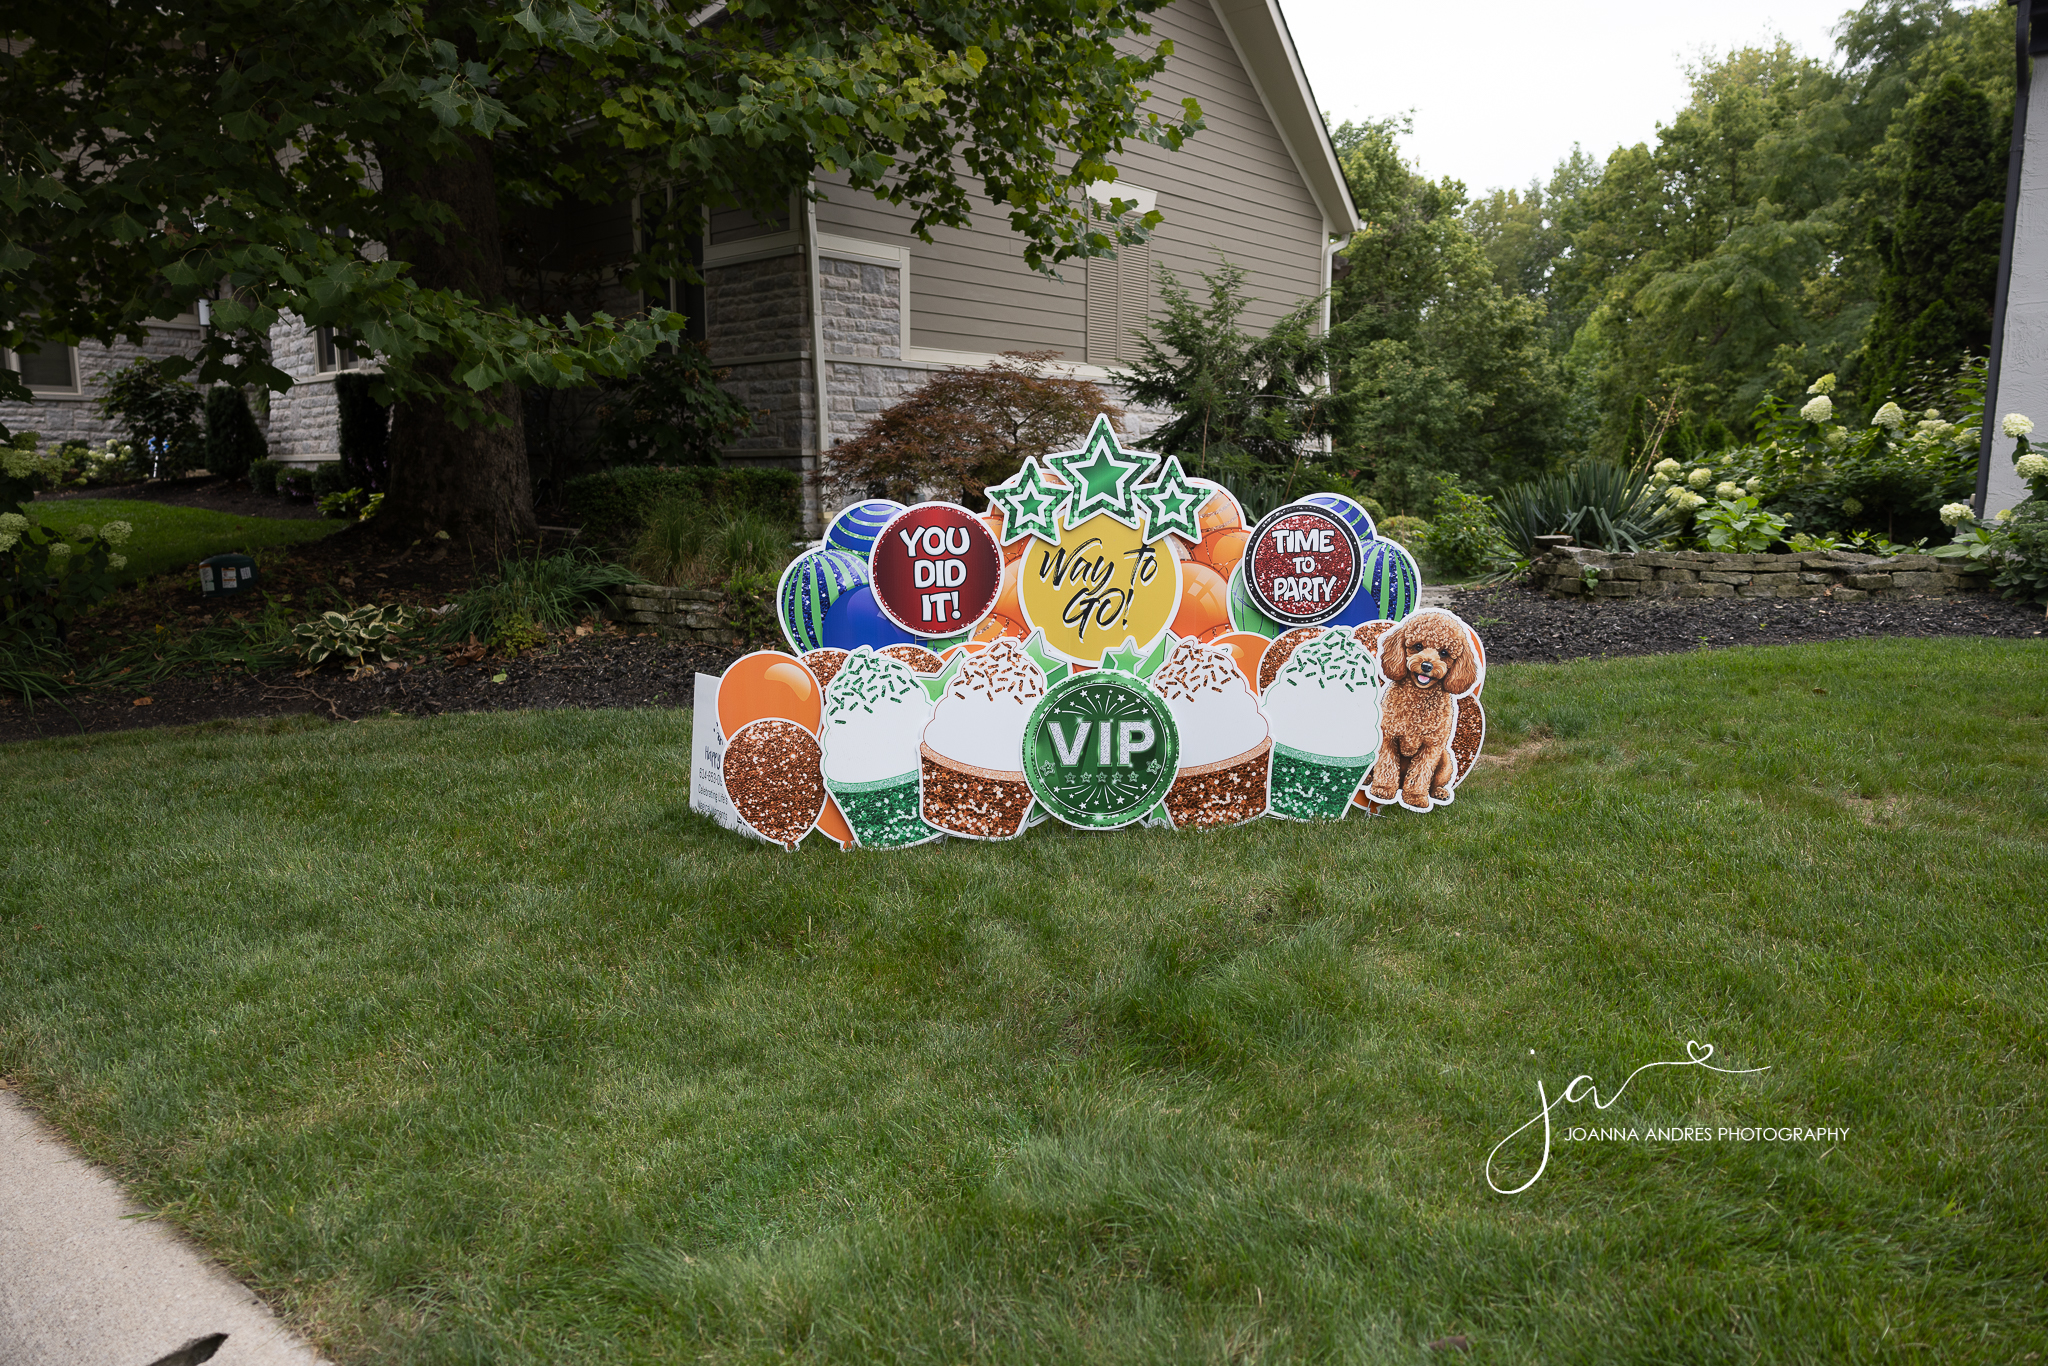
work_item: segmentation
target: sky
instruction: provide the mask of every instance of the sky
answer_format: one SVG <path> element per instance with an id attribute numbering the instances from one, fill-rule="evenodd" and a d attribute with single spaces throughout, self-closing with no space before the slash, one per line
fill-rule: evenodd
<path id="1" fill-rule="evenodd" d="M 1702 5 L 1621 0 L 1279 0 L 1313 88 L 1332 125 L 1412 111 L 1414 132 L 1401 143 L 1406 157 L 1432 178 L 1455 176 L 1473 193 L 1546 179 L 1576 142 L 1601 161 L 1619 145 L 1654 141 L 1657 123 L 1669 120 L 1689 97 L 1684 68 L 1702 54 L 1784 38 L 1803 54 L 1828 59 L 1834 54 L 1830 31 L 1855 0 L 1714 0 Z"/>

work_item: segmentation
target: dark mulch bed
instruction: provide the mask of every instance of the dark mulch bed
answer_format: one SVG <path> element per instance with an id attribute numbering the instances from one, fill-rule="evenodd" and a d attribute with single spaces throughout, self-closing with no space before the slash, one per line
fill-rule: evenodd
<path id="1" fill-rule="evenodd" d="M 230 619 L 260 614 L 268 596 L 304 614 L 363 603 L 401 603 L 429 609 L 451 601 L 495 570 L 495 557 L 442 541 L 391 539 L 366 524 L 355 524 L 317 541 L 263 552 L 261 592 L 230 596 L 201 597 L 194 573 L 168 573 L 121 591 L 79 620 L 72 633 L 73 654 L 80 659 L 147 638 L 163 626 L 168 630 L 195 629 Z M 547 550 L 560 548 L 551 537 Z"/>
<path id="2" fill-rule="evenodd" d="M 301 678 L 283 669 L 197 673 L 141 684 L 116 684 L 74 695 L 63 708 L 42 703 L 31 715 L 18 700 L 0 701 L 0 740 L 304 714 L 347 720 L 373 715 L 577 707 L 689 707 L 695 673 L 719 674 L 739 652 L 725 647 L 668 642 L 611 629 L 511 659 L 459 665 L 430 657 L 353 681 L 330 669 Z M 1825 600 L 1678 599 L 1590 604 L 1553 599 L 1526 588 L 1451 592 L 1446 604 L 1479 629 L 1493 663 L 1664 653 L 1732 645 L 1797 643 L 1878 636 L 2042 638 L 2048 629 L 2040 607 L 1979 595 L 1838 603 Z M 392 547 L 348 531 L 308 549 L 323 552 L 294 571 L 318 582 L 438 579 L 433 589 L 407 582 L 409 600 L 428 600 L 469 581 L 477 569 L 465 555 L 418 547 Z"/>
<path id="3" fill-rule="evenodd" d="M 245 481 L 236 481 L 209 475 L 37 494 L 37 501 L 46 501 L 100 498 L 137 500 L 237 514 L 282 519 L 317 519 L 320 515 L 315 501 L 295 502 L 283 495 L 265 495 L 254 492 Z"/>
<path id="4" fill-rule="evenodd" d="M 284 669 L 181 675 L 141 685 L 98 688 L 69 697 L 62 707 L 42 702 L 30 713 L 17 698 L 0 701 L 0 741 L 196 723 L 224 719 L 258 719 L 308 713 L 341 721 L 394 713 L 415 715 L 511 709 L 685 707 L 692 705 L 694 673 L 721 674 L 739 651 L 605 631 L 512 659 L 487 659 L 477 664 L 453 665 L 437 660 L 379 669 L 355 682 L 330 668 L 301 678 Z"/>
<path id="5" fill-rule="evenodd" d="M 2041 607 L 1981 594 L 1839 602 L 1826 599 L 1661 599 L 1584 602 L 1553 598 L 1528 588 L 1506 588 L 1452 592 L 1446 604 L 1479 631 L 1489 662 L 1500 663 L 1653 654 L 1735 645 L 1784 644 L 1886 636 L 1928 637 L 1966 635 L 2037 639 L 2048 629 Z"/>

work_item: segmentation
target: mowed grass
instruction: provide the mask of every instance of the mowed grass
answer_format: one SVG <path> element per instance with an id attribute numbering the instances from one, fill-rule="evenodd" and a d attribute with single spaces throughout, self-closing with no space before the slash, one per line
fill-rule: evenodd
<path id="1" fill-rule="evenodd" d="M 135 582 L 166 571 L 185 569 L 214 554 L 301 543 L 322 538 L 350 524 L 344 520 L 263 518 L 129 499 L 77 498 L 36 502 L 28 509 L 44 525 L 69 532 L 83 525 L 99 526 L 111 521 L 128 521 L 135 531 L 123 550 L 129 561 L 120 578 Z"/>
<path id="2" fill-rule="evenodd" d="M 953 843 L 896 854 L 782 853 L 726 834 L 686 809 L 685 714 L 553 712 L 124 736 L 11 747 L 0 766 L 0 1070 L 149 1204 L 194 1233 L 343 1362 L 1419 1362 L 1451 1359 L 1427 1344 L 1462 1334 L 1472 1362 L 2010 1362 L 2047 1350 L 2048 652 L 2039 642 L 1884 641 L 1494 670 L 1486 692 L 1495 755 L 1447 811 L 1313 827 L 1271 821 L 1215 835 L 1039 829 L 1013 845 Z M 1548 1169 L 1519 1196 L 1488 1189 L 1487 1154 L 1583 1072 L 1607 1097 L 1637 1067 L 1685 1058 L 1689 1039 L 1748 1076 L 1652 1068 L 1610 1108 L 1560 1106 Z M 1838 1142 L 1564 1142 L 1569 1127 L 1845 1127 Z M 1540 1125 L 1501 1153 L 1497 1184 L 1520 1185 L 1540 1158 Z"/>

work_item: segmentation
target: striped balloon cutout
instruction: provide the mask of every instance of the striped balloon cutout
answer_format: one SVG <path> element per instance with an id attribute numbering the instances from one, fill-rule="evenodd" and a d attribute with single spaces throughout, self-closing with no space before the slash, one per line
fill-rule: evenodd
<path id="1" fill-rule="evenodd" d="M 887 499 L 873 499 L 853 504 L 841 511 L 828 527 L 823 538 L 824 548 L 844 551 L 858 556 L 865 565 L 869 557 L 876 537 L 894 516 L 904 510 L 904 505 Z"/>
<path id="2" fill-rule="evenodd" d="M 824 622 L 827 611 L 844 594 L 867 584 L 866 559 L 843 549 L 824 549 L 807 552 L 793 560 L 784 573 L 777 589 L 777 613 L 783 633 L 797 654 L 807 653 L 824 645 Z"/>
<path id="3" fill-rule="evenodd" d="M 1360 589 L 1347 616 L 1357 616 L 1358 622 L 1385 619 L 1400 621 L 1416 608 L 1420 585 L 1420 573 L 1411 556 L 1397 542 L 1377 540 L 1364 547 L 1365 557 Z"/>
<path id="4" fill-rule="evenodd" d="M 1244 568 L 1241 562 L 1233 571 L 1228 582 L 1228 607 L 1230 622 L 1235 631 L 1263 636 L 1270 639 L 1278 636 L 1284 628 L 1261 611 L 1253 601 L 1244 583 Z"/>

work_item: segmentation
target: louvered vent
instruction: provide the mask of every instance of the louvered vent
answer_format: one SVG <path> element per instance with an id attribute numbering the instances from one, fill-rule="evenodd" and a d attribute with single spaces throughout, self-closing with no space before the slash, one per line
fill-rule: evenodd
<path id="1" fill-rule="evenodd" d="M 1086 282 L 1086 335 L 1087 359 L 1094 364 L 1137 360 L 1140 343 L 1134 333 L 1147 327 L 1152 286 L 1151 246 L 1147 243 L 1121 246 L 1114 257 L 1088 259 Z"/>

